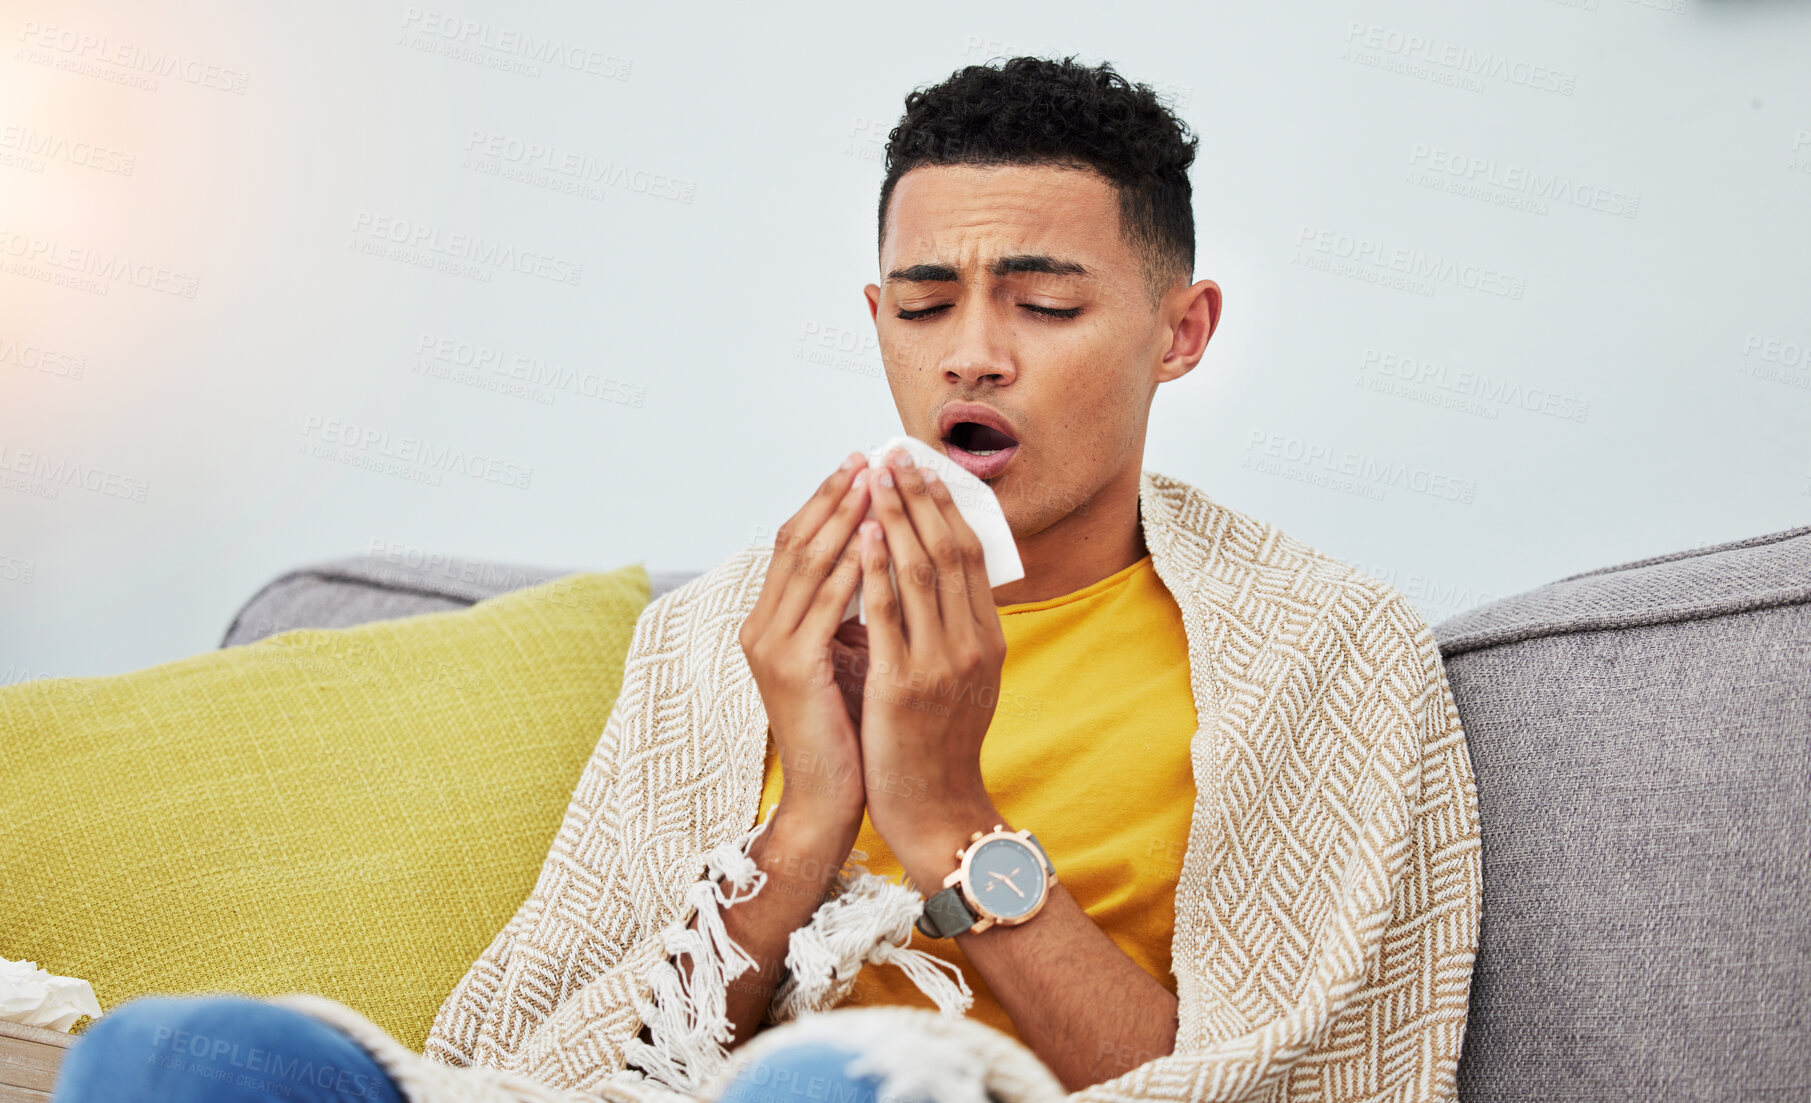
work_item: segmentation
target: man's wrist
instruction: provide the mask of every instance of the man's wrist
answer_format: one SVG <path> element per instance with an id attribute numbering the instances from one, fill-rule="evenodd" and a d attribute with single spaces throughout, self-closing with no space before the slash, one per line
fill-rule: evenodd
<path id="1" fill-rule="evenodd" d="M 783 798 L 762 835 L 750 851 L 757 864 L 773 878 L 816 885 L 820 890 L 828 888 L 850 853 L 859 830 L 859 820 L 853 825 L 803 806 L 788 804 Z"/>
<path id="2" fill-rule="evenodd" d="M 922 821 L 918 830 L 908 830 L 909 839 L 887 840 L 904 872 L 919 892 L 927 898 L 943 888 L 945 878 L 959 867 L 958 851 L 969 844 L 974 832 L 990 832 L 996 824 L 1004 825 L 1007 830 L 1014 830 L 997 808 L 976 806 L 966 811 L 952 811 L 933 820 Z"/>

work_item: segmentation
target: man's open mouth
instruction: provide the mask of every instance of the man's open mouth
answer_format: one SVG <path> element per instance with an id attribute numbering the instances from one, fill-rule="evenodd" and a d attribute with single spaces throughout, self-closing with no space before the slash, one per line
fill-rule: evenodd
<path id="1" fill-rule="evenodd" d="M 973 408 L 973 413 L 964 409 L 952 409 L 944 414 L 944 453 L 978 479 L 997 478 L 1018 453 L 1019 442 L 1007 430 L 1004 418 L 987 408 Z"/>

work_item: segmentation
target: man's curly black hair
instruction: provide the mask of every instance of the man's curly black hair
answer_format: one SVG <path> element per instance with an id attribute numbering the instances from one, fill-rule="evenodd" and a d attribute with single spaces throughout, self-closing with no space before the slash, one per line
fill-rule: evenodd
<path id="1" fill-rule="evenodd" d="M 1147 288 L 1154 306 L 1169 287 L 1192 279 L 1195 249 L 1190 168 L 1199 142 L 1147 85 L 1130 83 L 1107 63 L 1092 67 L 1077 63 L 1073 56 L 1059 60 L 1022 56 L 995 64 L 965 66 L 938 85 L 909 92 L 901 122 L 890 132 L 879 205 L 880 242 L 884 245 L 888 205 L 897 182 L 908 170 L 925 165 L 1046 164 L 1095 170 L 1113 184 L 1119 196 L 1122 228 L 1145 264 Z"/>

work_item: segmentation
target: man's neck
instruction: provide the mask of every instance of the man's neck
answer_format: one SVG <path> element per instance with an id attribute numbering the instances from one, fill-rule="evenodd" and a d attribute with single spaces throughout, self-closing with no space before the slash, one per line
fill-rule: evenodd
<path id="1" fill-rule="evenodd" d="M 1016 541 L 1026 577 L 992 590 L 996 606 L 1042 601 L 1072 593 L 1135 564 L 1147 554 L 1140 513 L 1139 492 L 1141 468 L 1136 465 L 1060 520 L 1036 534 Z"/>

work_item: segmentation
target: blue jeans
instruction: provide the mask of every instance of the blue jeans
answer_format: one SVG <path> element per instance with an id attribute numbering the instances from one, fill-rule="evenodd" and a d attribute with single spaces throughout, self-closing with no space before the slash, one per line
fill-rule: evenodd
<path id="1" fill-rule="evenodd" d="M 64 1058 L 53 1093 L 53 1103 L 271 1103 L 404 1103 L 400 1091 L 363 1047 L 343 1032 L 304 1013 L 236 993 L 198 996 L 150 996 L 129 1000 L 103 1015 L 75 1039 Z"/>
<path id="2" fill-rule="evenodd" d="M 53 1095 L 54 1103 L 396 1103 L 405 1103 L 400 1091 L 361 1045 L 338 1030 L 303 1013 L 241 995 L 221 994 L 205 996 L 150 996 L 127 1001 L 101 1017 L 74 1041 L 63 1061 Z M 878 1098 L 879 1079 L 872 1076 L 851 1077 L 842 1070 L 857 1051 L 808 1040 L 778 1048 L 763 1061 L 745 1068 L 720 1096 L 717 1103 L 938 1103 Z"/>
<path id="3" fill-rule="evenodd" d="M 880 1080 L 874 1076 L 850 1077 L 842 1069 L 856 1055 L 856 1051 L 818 1042 L 801 1042 L 777 1048 L 763 1060 L 745 1066 L 719 1096 L 717 1103 L 876 1103 Z M 884 1103 L 907 1103 L 890 1099 Z"/>

